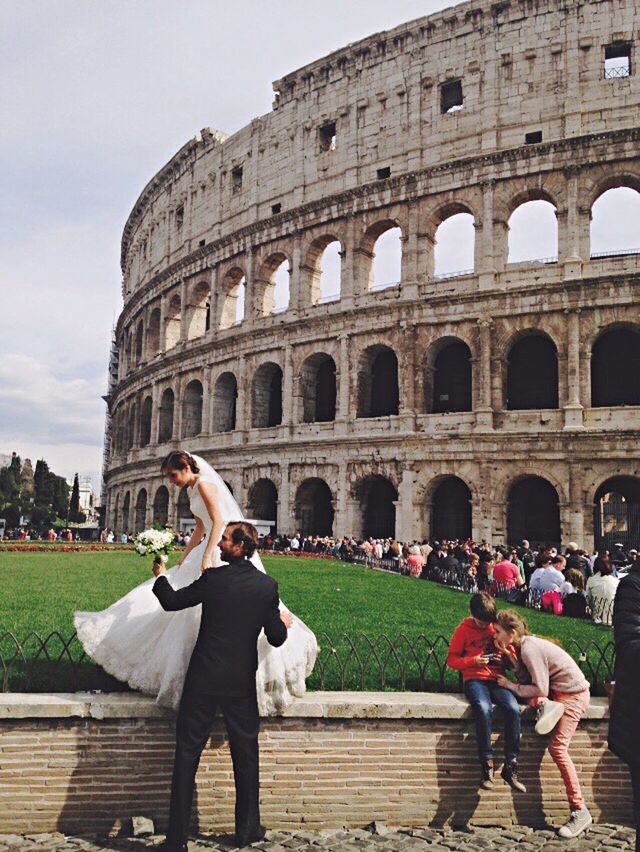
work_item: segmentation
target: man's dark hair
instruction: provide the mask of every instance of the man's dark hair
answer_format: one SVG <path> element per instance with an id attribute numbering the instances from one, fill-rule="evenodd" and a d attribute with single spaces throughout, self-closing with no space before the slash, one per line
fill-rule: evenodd
<path id="1" fill-rule="evenodd" d="M 256 528 L 250 523 L 243 521 L 234 521 L 227 524 L 226 530 L 230 530 L 230 537 L 234 545 L 243 544 L 245 558 L 250 559 L 254 554 L 258 546 L 259 540 L 259 536 Z"/>
<path id="2" fill-rule="evenodd" d="M 497 616 L 496 606 L 494 599 L 487 593 L 482 592 L 473 595 L 470 600 L 470 612 L 473 617 L 481 621 L 488 623 L 495 623 Z"/>

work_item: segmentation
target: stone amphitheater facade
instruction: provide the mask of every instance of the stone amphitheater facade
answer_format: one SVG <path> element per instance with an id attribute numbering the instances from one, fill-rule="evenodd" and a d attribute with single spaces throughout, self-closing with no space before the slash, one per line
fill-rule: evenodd
<path id="1" fill-rule="evenodd" d="M 622 186 L 640 189 L 640 87 L 634 65 L 640 15 L 634 0 L 485 0 L 461 4 L 349 45 L 276 81 L 273 109 L 228 138 L 208 129 L 183 146 L 144 188 L 127 221 L 122 241 L 124 307 L 115 329 L 119 365 L 108 399 L 112 427 L 106 481 L 108 527 L 131 531 L 154 521 L 177 523 L 187 513 L 179 496 L 165 490 L 158 463 L 172 448 L 187 447 L 215 464 L 248 516 L 274 520 L 280 532 L 392 534 L 401 539 L 467 534 L 497 542 L 522 536 L 593 545 L 595 504 L 606 490 L 618 487 L 632 503 L 640 475 L 638 377 L 620 376 L 620 357 L 637 358 L 640 255 L 631 252 L 597 258 L 590 250 L 590 209 L 606 190 Z M 507 263 L 508 220 L 520 203 L 538 199 L 552 202 L 558 220 L 558 257 L 551 262 Z M 474 215 L 474 271 L 442 278 L 433 274 L 436 229 L 460 211 Z M 390 228 L 402 229 L 401 281 L 383 290 L 370 286 L 376 240 Z M 320 281 L 323 250 L 336 239 L 341 244 L 340 298 L 322 299 Z M 274 270 L 287 260 L 291 293 L 286 311 L 273 312 Z M 627 56 L 627 72 L 608 80 L 603 61 L 609 56 Z M 244 320 L 235 322 L 242 289 L 245 294 Z M 539 388 L 539 369 L 550 387 Z M 527 403 L 528 387 L 540 402 Z"/>

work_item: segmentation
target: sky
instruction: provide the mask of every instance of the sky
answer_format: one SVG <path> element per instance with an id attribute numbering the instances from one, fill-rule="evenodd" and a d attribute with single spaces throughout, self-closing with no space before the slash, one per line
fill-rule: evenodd
<path id="1" fill-rule="evenodd" d="M 0 5 L 0 119 L 3 127 L 0 136 L 0 303 L 3 309 L 0 342 L 0 454 L 16 451 L 23 457 L 45 458 L 56 473 L 90 475 L 99 486 L 105 411 L 106 373 L 111 332 L 121 308 L 120 238 L 126 218 L 144 185 L 188 139 L 207 126 L 230 134 L 271 109 L 273 80 L 346 44 L 453 4 L 432 0 L 325 0 L 321 4 L 291 0 L 207 0 L 4 0 Z"/>

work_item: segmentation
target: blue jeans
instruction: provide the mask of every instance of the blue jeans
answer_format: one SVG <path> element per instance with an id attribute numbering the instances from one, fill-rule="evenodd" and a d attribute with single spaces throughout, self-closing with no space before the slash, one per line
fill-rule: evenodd
<path id="1" fill-rule="evenodd" d="M 521 726 L 521 719 L 520 708 L 514 694 L 507 689 L 499 686 L 494 681 L 469 680 L 464 685 L 465 694 L 471 705 L 475 722 L 479 761 L 483 763 L 494 759 L 491 741 L 493 709 L 493 703 L 502 709 L 505 724 L 504 735 L 505 758 L 507 762 L 515 761 L 519 753 L 519 746 Z"/>

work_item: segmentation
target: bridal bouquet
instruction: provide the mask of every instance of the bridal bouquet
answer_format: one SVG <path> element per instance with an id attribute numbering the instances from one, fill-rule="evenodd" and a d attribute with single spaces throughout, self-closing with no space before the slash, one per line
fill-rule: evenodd
<path id="1" fill-rule="evenodd" d="M 138 534 L 135 539 L 135 550 L 141 556 L 153 555 L 155 563 L 166 563 L 168 560 L 168 555 L 173 548 L 173 544 L 175 539 L 175 533 L 170 529 L 148 529 Z"/>

